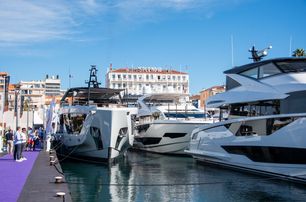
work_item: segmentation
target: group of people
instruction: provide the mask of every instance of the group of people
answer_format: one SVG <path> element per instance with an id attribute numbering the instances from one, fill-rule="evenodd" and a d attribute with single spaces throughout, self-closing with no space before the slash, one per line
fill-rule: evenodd
<path id="1" fill-rule="evenodd" d="M 29 127 L 27 132 L 26 128 L 17 127 L 16 132 L 13 134 L 12 130 L 10 128 L 8 131 L 5 135 L 7 143 L 7 150 L 8 154 L 13 155 L 16 162 L 21 162 L 25 160 L 27 160 L 23 155 L 23 151 L 25 150 L 27 151 L 32 150 L 30 151 L 35 151 L 37 145 L 38 145 L 41 138 L 37 129 L 33 130 Z"/>

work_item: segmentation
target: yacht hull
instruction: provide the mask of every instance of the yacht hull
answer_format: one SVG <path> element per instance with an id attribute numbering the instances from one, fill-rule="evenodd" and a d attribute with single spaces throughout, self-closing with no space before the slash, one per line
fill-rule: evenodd
<path id="1" fill-rule="evenodd" d="M 148 126 L 147 131 L 136 132 L 134 141 L 133 148 L 142 150 L 150 152 L 165 154 L 181 154 L 179 155 L 185 154 L 184 150 L 187 148 L 190 141 L 190 137 L 192 130 L 201 125 L 201 123 L 197 122 L 186 122 L 164 121 L 156 121 L 146 125 Z"/>
<path id="2" fill-rule="evenodd" d="M 260 174 L 267 175 L 279 178 L 306 183 L 306 138 L 305 134 L 306 126 L 306 119 L 304 116 L 303 118 L 299 118 L 278 130 L 277 131 L 265 136 L 256 134 L 251 134 L 247 136 L 236 136 L 229 131 L 226 127 L 221 128 L 222 124 L 214 128 L 213 127 L 205 131 L 200 131 L 197 138 L 193 138 L 190 143 L 190 148 L 184 152 L 193 156 L 196 160 L 208 163 Z M 262 123 L 262 119 L 255 123 L 254 119 L 251 123 L 256 124 Z M 245 122 L 250 124 L 250 122 L 246 121 Z"/>
<path id="3" fill-rule="evenodd" d="M 131 113 L 135 113 L 133 108 L 101 108 L 96 110 L 94 114 L 92 115 L 92 119 L 85 127 L 84 131 L 78 134 L 69 134 L 67 133 L 61 134 L 61 140 L 64 148 L 62 149 L 67 157 L 71 157 L 75 159 L 86 160 L 94 162 L 107 161 L 112 161 L 117 158 L 123 155 L 130 146 L 129 138 L 128 132 L 130 127 L 131 127 L 128 114 Z"/>

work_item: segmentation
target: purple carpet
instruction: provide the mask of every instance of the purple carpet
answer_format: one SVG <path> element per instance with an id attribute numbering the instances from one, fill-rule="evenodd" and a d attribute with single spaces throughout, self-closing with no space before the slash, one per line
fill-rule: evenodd
<path id="1" fill-rule="evenodd" d="M 20 194 L 27 179 L 27 178 L 31 171 L 35 161 L 39 153 L 39 151 L 34 151 L 29 152 L 23 152 L 23 156 L 28 159 L 22 162 L 15 162 L 12 155 L 8 155 L 8 154 L 0 158 L 0 201 L 10 202 L 17 201 Z"/>

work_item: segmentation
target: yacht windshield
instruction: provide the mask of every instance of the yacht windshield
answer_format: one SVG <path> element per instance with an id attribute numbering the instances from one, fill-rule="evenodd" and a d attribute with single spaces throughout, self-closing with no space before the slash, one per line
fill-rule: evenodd
<path id="1" fill-rule="evenodd" d="M 210 118 L 210 115 L 209 114 L 201 113 L 187 113 L 181 112 L 183 113 L 164 113 L 167 118 L 183 118 L 187 119 L 196 118 Z"/>

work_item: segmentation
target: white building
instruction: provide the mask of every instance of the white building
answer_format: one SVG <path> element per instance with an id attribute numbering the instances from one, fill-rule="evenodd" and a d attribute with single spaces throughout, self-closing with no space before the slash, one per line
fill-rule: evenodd
<path id="1" fill-rule="evenodd" d="M 62 97 L 63 93 L 60 89 L 60 80 L 58 76 L 54 76 L 50 77 L 46 76 L 45 80 L 29 81 L 21 81 L 17 84 L 10 84 L 8 94 L 8 110 L 3 113 L 4 115 L 0 117 L 1 123 L 0 127 L 4 121 L 5 128 L 9 127 L 15 129 L 17 124 L 22 127 L 26 127 L 34 125 L 42 125 L 47 107 L 50 103 L 54 97 L 57 101 Z M 0 74 L 0 108 L 2 108 L 3 102 L 2 98 L 4 85 L 4 77 L 8 74 Z M 18 113 L 15 113 L 15 103 L 17 103 L 17 107 Z M 18 99 L 16 101 L 16 94 Z"/>
<path id="2" fill-rule="evenodd" d="M 152 67 L 123 68 L 115 69 L 112 68 L 111 64 L 108 73 L 107 71 L 106 80 L 106 87 L 110 88 L 119 89 L 125 89 L 125 93 L 128 95 L 141 95 L 149 93 L 180 93 L 189 94 L 189 77 L 188 73 L 178 71 L 174 70 L 169 70 L 160 68 Z"/>
<path id="3" fill-rule="evenodd" d="M 22 101 L 31 108 L 43 108 L 45 99 L 45 93 L 46 91 L 45 86 L 45 82 L 43 81 L 20 81 L 19 84 L 19 97 L 23 99 Z"/>
<path id="4" fill-rule="evenodd" d="M 53 96 L 60 95 L 61 91 L 60 89 L 61 87 L 61 79 L 60 81 L 58 74 L 55 78 L 55 76 L 48 77 L 50 76 L 46 75 L 45 84 L 45 95 L 48 96 Z"/>

